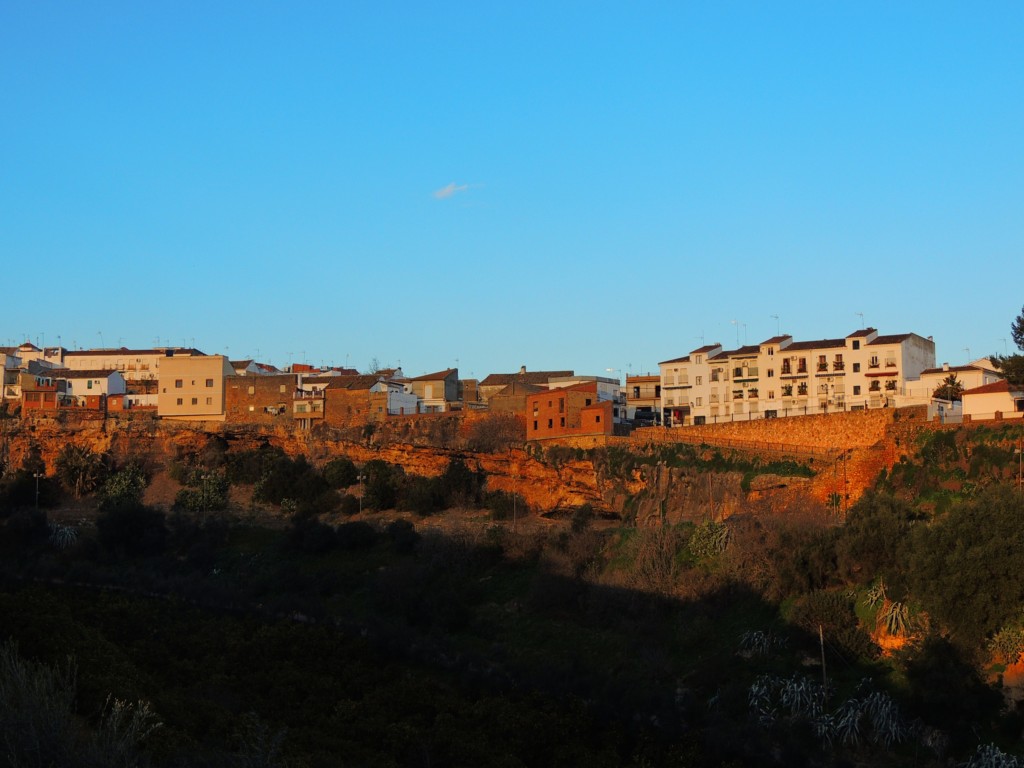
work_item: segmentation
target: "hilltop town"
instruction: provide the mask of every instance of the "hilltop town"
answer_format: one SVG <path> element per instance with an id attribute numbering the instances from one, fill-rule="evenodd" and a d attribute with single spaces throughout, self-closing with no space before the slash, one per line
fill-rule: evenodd
<path id="1" fill-rule="evenodd" d="M 361 372 L 352 368 L 293 364 L 283 370 L 255 359 L 234 360 L 188 347 L 69 349 L 38 346 L 28 341 L 16 347 L 0 347 L 3 380 L 0 396 L 7 409 L 25 416 L 70 411 L 104 414 L 147 411 L 165 420 L 282 426 L 308 431 L 318 424 L 341 427 L 457 411 L 508 413 L 521 417 L 527 440 L 627 434 L 638 427 L 682 427 L 907 406 L 927 406 L 929 418 L 947 422 L 1024 416 L 1024 392 L 1006 382 L 993 362 L 985 357 L 960 366 L 936 365 L 934 340 L 914 333 L 882 334 L 870 326 L 833 339 L 799 340 L 780 334 L 756 344 L 727 349 L 716 342 L 659 363 L 658 375 L 627 375 L 624 381 L 604 375 L 578 374 L 572 370 L 494 372 L 482 379 L 460 378 L 457 367 L 418 376 L 406 376 L 400 367 Z"/>

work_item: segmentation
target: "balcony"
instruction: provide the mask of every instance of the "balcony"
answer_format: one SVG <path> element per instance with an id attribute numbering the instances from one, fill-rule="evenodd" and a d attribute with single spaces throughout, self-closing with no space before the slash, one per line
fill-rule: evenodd
<path id="1" fill-rule="evenodd" d="M 868 363 L 868 368 L 872 369 L 876 369 L 880 367 L 880 365 L 878 361 L 877 360 L 873 360 Z"/>
<path id="2" fill-rule="evenodd" d="M 843 361 L 835 361 L 833 364 L 833 371 L 843 371 L 845 366 Z"/>
<path id="3" fill-rule="evenodd" d="M 819 362 L 817 365 L 817 371 L 820 372 L 826 372 L 828 369 L 828 364 L 825 362 Z"/>

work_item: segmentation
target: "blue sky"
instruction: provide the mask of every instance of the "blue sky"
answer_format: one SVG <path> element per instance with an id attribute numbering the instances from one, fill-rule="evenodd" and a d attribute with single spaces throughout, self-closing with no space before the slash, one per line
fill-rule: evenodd
<path id="1" fill-rule="evenodd" d="M 643 373 L 706 342 L 757 342 L 782 330 L 802 339 L 842 336 L 862 325 L 935 337 L 939 363 L 1001 351 L 1024 301 L 1024 3 L 1009 3 L 520 3 L 0 2 L 0 261 L 5 278 L 0 307 L 0 344 L 31 339 L 80 347 L 193 343 L 210 354 L 365 367 L 374 359 L 419 374 L 457 365 L 463 377 L 519 368 Z"/>

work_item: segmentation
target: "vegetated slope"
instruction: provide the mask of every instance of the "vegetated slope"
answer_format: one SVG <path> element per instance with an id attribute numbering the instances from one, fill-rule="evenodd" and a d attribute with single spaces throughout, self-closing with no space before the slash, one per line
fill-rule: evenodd
<path id="1" fill-rule="evenodd" d="M 422 533 L 385 503 L 390 490 L 415 519 L 487 486 L 475 469 L 450 464 L 437 478 L 405 477 L 383 461 L 365 471 L 373 510 L 342 523 L 320 511 L 330 489 L 325 470 L 269 449 L 203 454 L 200 484 L 219 460 L 230 479 L 290 511 L 288 530 L 272 531 L 224 520 L 204 509 L 203 485 L 196 513 L 170 516 L 133 504 L 111 506 L 108 490 L 97 526 L 68 539 L 31 511 L 31 495 L 8 495 L 1 541 L 7 594 L 3 622 L 26 653 L 53 664 L 71 654 L 80 658 L 83 710 L 99 726 L 97 701 L 107 695 L 148 698 L 166 723 L 166 741 L 146 747 L 155 762 L 169 765 L 189 754 L 219 765 L 239 757 L 250 710 L 266 739 L 286 729 L 282 756 L 311 764 L 333 764 L 347 755 L 364 764 L 540 764 L 570 759 L 591 764 L 835 763 L 850 758 L 873 764 L 899 764 L 912 753 L 922 765 L 969 757 L 981 739 L 1010 750 L 1020 736 L 1020 721 L 983 677 L 1017 661 L 1021 646 L 1020 504 L 1005 464 L 977 466 L 980 481 L 965 496 L 962 483 L 941 511 L 929 497 L 929 472 L 946 479 L 968 446 L 1009 444 L 1010 432 L 989 438 L 956 433 L 956 455 L 924 435 L 900 468 L 850 508 L 844 525 L 833 508 L 795 500 L 780 511 L 755 492 L 758 476 L 735 464 L 718 467 L 740 487 L 727 518 L 713 513 L 688 521 L 667 502 L 664 516 L 648 527 L 594 526 L 593 510 L 583 506 L 545 533 L 517 534 L 499 504 L 494 518 L 457 534 Z M 571 461 L 590 461 L 612 486 L 656 466 L 703 479 L 715 461 L 734 461 L 697 448 L 694 453 L 572 455 Z M 48 585 L 27 597 L 15 584 L 56 580 L 93 586 L 72 592 Z M 310 689 L 315 712 L 280 691 Z M 124 681 L 87 682 L 108 667 Z M 107 620 L 98 606 L 107 599 L 123 605 Z M 196 478 L 192 458 L 182 454 L 182 478 Z M 110 646 L 99 656 L 90 644 L 94 631 Z M 285 638 L 274 645 L 251 644 L 268 636 Z M 122 593 L 98 598 L 98 584 Z M 66 616 L 77 616 L 78 628 L 60 626 Z M 695 503 L 704 483 L 690 483 Z"/>

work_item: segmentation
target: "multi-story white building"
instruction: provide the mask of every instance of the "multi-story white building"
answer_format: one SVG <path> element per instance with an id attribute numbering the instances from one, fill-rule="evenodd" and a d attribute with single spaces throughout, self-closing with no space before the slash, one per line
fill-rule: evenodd
<path id="1" fill-rule="evenodd" d="M 118 349 L 97 349 L 65 351 L 63 355 L 64 366 L 71 370 L 94 370 L 99 369 L 120 371 L 127 382 L 154 381 L 159 379 L 161 362 L 168 358 L 179 357 L 203 356 L 203 353 L 196 349 L 179 347 L 166 347 L 150 349 L 130 349 L 122 347 Z"/>
<path id="2" fill-rule="evenodd" d="M 876 329 L 870 328 L 853 332 L 845 338 L 798 342 L 788 335 L 780 335 L 757 344 L 724 351 L 720 343 L 701 347 L 684 356 L 660 363 L 663 424 L 676 426 L 894 406 L 907 381 L 918 378 L 922 371 L 935 366 L 935 342 L 912 333 L 880 337 Z"/>

